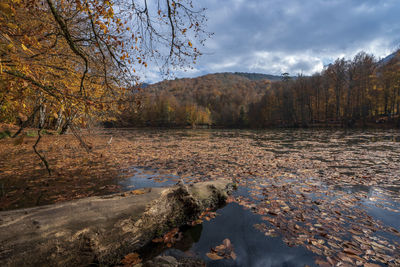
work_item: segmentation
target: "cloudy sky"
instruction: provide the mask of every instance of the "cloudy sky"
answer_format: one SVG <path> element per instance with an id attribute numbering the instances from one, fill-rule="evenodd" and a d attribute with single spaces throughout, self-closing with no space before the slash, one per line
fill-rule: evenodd
<path id="1" fill-rule="evenodd" d="M 207 14 L 209 19 L 207 27 L 208 31 L 213 32 L 214 36 L 208 40 L 202 50 L 204 54 L 193 69 L 175 71 L 175 77 L 193 77 L 216 72 L 253 72 L 279 75 L 284 72 L 289 72 L 292 76 L 299 73 L 310 74 L 321 70 L 323 66 L 332 62 L 339 57 L 352 58 L 357 52 L 362 51 L 373 54 L 378 58 L 383 58 L 400 47 L 400 0 L 392 0 L 265 0 L 193 0 L 208 9 Z M 155 82 L 162 79 L 157 70 L 147 70 L 144 80 L 148 82 Z"/>

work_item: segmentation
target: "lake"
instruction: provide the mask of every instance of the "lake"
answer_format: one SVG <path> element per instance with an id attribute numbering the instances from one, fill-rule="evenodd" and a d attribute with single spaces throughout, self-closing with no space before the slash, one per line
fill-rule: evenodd
<path id="1" fill-rule="evenodd" d="M 298 130 L 280 129 L 259 131 L 239 130 L 124 130 L 117 133 L 134 142 L 137 155 L 131 168 L 127 170 L 129 177 L 120 180 L 120 185 L 126 190 L 148 187 L 173 185 L 182 179 L 186 183 L 223 178 L 230 179 L 239 186 L 229 199 L 227 205 L 214 213 L 205 214 L 201 224 L 181 229 L 181 239 L 171 247 L 155 244 L 148 248 L 145 257 L 152 257 L 159 254 L 201 258 L 210 266 L 327 266 L 337 264 L 344 266 L 376 266 L 398 266 L 400 262 L 400 133 L 396 130 Z M 214 249 L 223 243 L 229 238 L 235 257 Z M 209 257 L 210 253 L 223 258 L 217 260 Z"/>

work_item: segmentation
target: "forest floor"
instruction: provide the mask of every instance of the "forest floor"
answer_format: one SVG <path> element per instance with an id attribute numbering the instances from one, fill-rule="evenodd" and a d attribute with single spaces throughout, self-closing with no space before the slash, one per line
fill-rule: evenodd
<path id="1" fill-rule="evenodd" d="M 36 132 L 28 129 L 23 139 L 17 137 L 16 139 L 8 138 L 0 139 L 0 210 L 6 210 L 48 204 L 91 196 L 96 196 L 119 192 L 118 180 L 123 176 L 120 170 L 129 167 L 131 163 L 130 159 L 136 154 L 134 148 L 123 138 L 114 137 L 110 141 L 111 135 L 104 135 L 93 133 L 85 133 L 81 136 L 92 149 L 89 154 L 72 134 L 58 135 L 44 134 L 38 146 L 38 151 L 44 155 L 50 166 L 51 175 L 48 174 L 43 164 L 32 148 L 36 141 Z"/>

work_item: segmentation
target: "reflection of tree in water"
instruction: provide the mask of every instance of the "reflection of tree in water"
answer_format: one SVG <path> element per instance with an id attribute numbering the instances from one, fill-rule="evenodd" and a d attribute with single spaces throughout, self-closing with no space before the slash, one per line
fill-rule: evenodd
<path id="1" fill-rule="evenodd" d="M 181 240 L 174 245 L 174 248 L 178 249 L 182 251 L 187 251 L 192 247 L 193 243 L 197 243 L 200 239 L 203 228 L 202 224 L 199 224 L 192 227 L 185 229 L 183 229 L 183 235 Z"/>
<path id="2" fill-rule="evenodd" d="M 197 224 L 199 225 L 182 227 L 181 232 L 181 239 L 172 246 L 173 247 L 168 249 L 167 244 L 161 243 L 157 243 L 151 242 L 139 250 L 138 252 L 141 258 L 145 261 L 153 258 L 161 254 L 175 254 L 172 256 L 176 256 L 181 253 L 179 253 L 168 251 L 174 249 L 185 252 L 191 249 L 192 245 L 200 240 L 201 235 L 203 228 L 202 224 Z"/>
<path id="3" fill-rule="evenodd" d="M 373 188 L 369 186 L 363 185 L 346 185 L 348 186 L 340 185 L 336 185 L 332 188 L 334 188 L 334 190 L 340 190 L 350 194 L 358 192 L 363 192 L 369 194 L 373 191 Z"/>

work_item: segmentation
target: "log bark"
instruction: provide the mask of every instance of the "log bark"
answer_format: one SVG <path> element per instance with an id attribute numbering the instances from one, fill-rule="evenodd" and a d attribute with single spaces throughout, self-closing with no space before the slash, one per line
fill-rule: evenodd
<path id="1" fill-rule="evenodd" d="M 69 202 L 45 206 L 4 212 L 0 212 L 0 266 L 55 266 L 88 265 L 92 264 L 109 265 L 118 264 L 123 256 L 136 250 L 150 241 L 156 236 L 166 232 L 173 227 L 177 227 L 197 218 L 199 214 L 209 208 L 214 209 L 224 204 L 229 190 L 229 180 L 217 180 L 210 182 L 203 182 L 188 186 L 180 185 L 170 188 L 154 188 L 146 189 L 144 194 L 138 195 L 128 192 L 108 196 L 88 198 Z"/>

